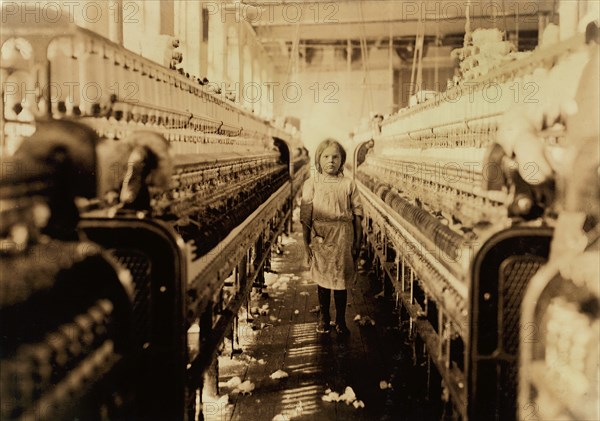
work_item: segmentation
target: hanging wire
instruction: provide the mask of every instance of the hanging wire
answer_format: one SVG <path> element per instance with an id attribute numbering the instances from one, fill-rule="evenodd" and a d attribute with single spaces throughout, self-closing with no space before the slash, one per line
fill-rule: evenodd
<path id="1" fill-rule="evenodd" d="M 467 3 L 465 11 L 465 35 L 463 44 L 463 48 L 469 47 L 468 46 L 468 44 L 471 33 L 471 12 L 470 14 L 471 6 L 471 0 L 468 0 Z"/>
<path id="2" fill-rule="evenodd" d="M 440 29 L 439 25 L 436 25 L 435 52 L 434 76 L 434 89 L 440 92 L 444 90 L 440 87 L 439 77 L 439 59 L 438 61 L 439 55 L 439 48 L 441 45 L 441 36 Z"/>
<path id="3" fill-rule="evenodd" d="M 519 34 L 520 28 L 519 23 L 520 17 L 519 12 L 519 8 L 517 5 L 516 9 L 515 20 L 515 42 L 516 50 L 519 51 Z"/>
<path id="4" fill-rule="evenodd" d="M 292 47 L 290 51 L 290 56 L 288 60 L 288 66 L 286 74 L 286 85 L 292 81 L 292 75 L 295 69 L 294 63 L 298 61 L 299 43 L 300 21 L 296 22 L 296 30 L 294 38 L 292 42 Z M 287 101 L 284 101 L 283 108 L 282 112 L 283 110 L 284 116 L 287 111 Z"/>
<path id="5" fill-rule="evenodd" d="M 372 89 L 369 83 L 370 79 L 370 69 L 369 69 L 367 53 L 368 53 L 366 37 L 366 31 L 364 14 L 362 4 L 364 0 L 359 0 L 359 15 L 361 23 L 361 38 L 360 36 L 362 54 L 363 68 L 364 75 L 363 75 L 365 86 L 369 93 L 365 92 L 364 91 L 363 95 L 368 94 L 367 98 L 369 102 L 369 106 L 372 112 L 374 106 L 373 95 Z"/>
<path id="6" fill-rule="evenodd" d="M 504 35 L 504 41 L 507 41 L 508 39 L 508 33 L 507 18 L 505 8 L 505 0 L 502 0 L 501 3 L 503 17 Z M 516 7 L 518 10 L 518 5 Z"/>
<path id="7" fill-rule="evenodd" d="M 290 82 L 292 73 L 294 69 L 294 64 L 296 60 L 297 62 L 297 57 L 299 49 L 299 40 L 300 24 L 300 20 L 296 24 L 296 30 L 294 38 L 292 42 L 292 47 L 290 52 L 290 56 L 288 61 L 287 78 L 286 82 Z"/>
<path id="8" fill-rule="evenodd" d="M 416 94 L 422 83 L 422 55 L 424 44 L 425 23 L 422 21 L 421 16 L 419 16 L 417 34 L 416 33 L 415 44 L 411 74 L 411 79 L 410 94 L 412 95 Z"/>
<path id="9" fill-rule="evenodd" d="M 365 54 L 365 49 L 363 43 L 362 37 L 358 40 L 360 41 L 361 59 L 361 63 L 363 71 L 363 77 L 362 81 L 363 93 L 361 99 L 360 115 L 363 116 L 364 114 L 364 110 L 366 93 L 365 89 L 367 89 L 366 82 L 366 77 Z"/>

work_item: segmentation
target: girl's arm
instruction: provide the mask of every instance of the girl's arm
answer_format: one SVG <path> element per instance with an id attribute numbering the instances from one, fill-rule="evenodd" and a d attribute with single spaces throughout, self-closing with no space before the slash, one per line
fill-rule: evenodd
<path id="1" fill-rule="evenodd" d="M 353 218 L 354 232 L 354 240 L 352 248 L 352 255 L 355 260 L 358 258 L 360 252 L 362 237 L 362 216 L 354 214 Z"/>
<path id="2" fill-rule="evenodd" d="M 302 224 L 302 229 L 304 242 L 305 246 L 305 250 L 309 265 L 312 258 L 312 249 L 310 248 L 311 236 L 311 229 L 308 225 Z"/>
<path id="3" fill-rule="evenodd" d="M 312 204 L 314 192 L 312 185 L 312 180 L 309 179 L 304 183 L 300 208 L 300 220 L 302 227 L 303 238 L 308 262 L 310 264 L 312 257 L 312 250 L 310 247 L 312 222 Z"/>
<path id="4" fill-rule="evenodd" d="M 352 247 L 352 255 L 354 259 L 357 259 L 359 254 L 362 240 L 362 225 L 363 209 L 358 190 L 353 181 L 351 187 L 350 195 L 350 199 L 353 217 L 354 237 L 354 241 Z"/>

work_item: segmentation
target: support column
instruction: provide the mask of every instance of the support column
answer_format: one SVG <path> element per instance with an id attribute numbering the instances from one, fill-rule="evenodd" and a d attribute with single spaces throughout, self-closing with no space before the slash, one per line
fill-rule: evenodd
<path id="1" fill-rule="evenodd" d="M 110 40 L 122 46 L 124 42 L 123 27 L 123 0 L 112 0 L 112 2 L 109 6 L 108 36 Z"/>
<path id="2" fill-rule="evenodd" d="M 256 242 L 255 246 L 256 254 L 255 259 L 253 263 L 254 270 L 258 271 L 254 283 L 254 287 L 258 287 L 261 290 L 264 286 L 264 266 L 259 267 L 261 261 L 264 255 L 264 237 L 263 239 L 264 234 L 261 233 Z"/>
<path id="3" fill-rule="evenodd" d="M 208 69 L 207 67 L 209 81 L 217 82 L 224 80 L 225 76 L 226 48 L 226 25 L 220 21 L 218 14 L 213 16 L 209 16 L 208 23 L 209 40 L 208 45 Z"/>
<path id="4" fill-rule="evenodd" d="M 159 2 L 160 6 L 160 34 L 175 36 L 174 15 L 174 0 L 163 0 Z"/>
<path id="5" fill-rule="evenodd" d="M 247 282 L 247 277 L 248 271 L 247 267 L 248 259 L 247 255 L 245 256 L 244 256 L 240 262 L 237 267 L 238 268 L 237 273 L 238 271 L 238 280 L 239 282 L 237 286 L 240 289 L 236 291 L 236 295 L 240 292 L 238 291 L 244 289 Z"/>
<path id="6" fill-rule="evenodd" d="M 218 356 L 216 356 L 211 363 L 207 368 L 203 375 L 203 385 L 206 392 L 209 396 L 215 398 L 219 396 L 219 388 L 218 384 L 219 374 L 219 369 Z"/>

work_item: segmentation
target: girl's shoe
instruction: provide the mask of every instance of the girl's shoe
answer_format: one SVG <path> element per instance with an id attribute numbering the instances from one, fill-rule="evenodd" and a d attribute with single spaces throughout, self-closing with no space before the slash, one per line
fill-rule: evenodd
<path id="1" fill-rule="evenodd" d="M 335 328 L 338 335 L 346 336 L 350 334 L 350 332 L 346 325 L 336 325 L 336 328 Z"/>
<path id="2" fill-rule="evenodd" d="M 318 325 L 316 329 L 317 333 L 325 334 L 326 333 L 330 333 L 331 331 L 330 324 L 328 323 L 324 324 L 322 324 Z"/>

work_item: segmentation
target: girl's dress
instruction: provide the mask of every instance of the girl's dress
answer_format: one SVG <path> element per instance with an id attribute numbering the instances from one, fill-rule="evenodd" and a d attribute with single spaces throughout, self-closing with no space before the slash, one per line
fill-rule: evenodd
<path id="1" fill-rule="evenodd" d="M 301 208 L 301 223 L 312 226 L 310 246 L 313 252 L 313 256 L 310 269 L 312 278 L 318 285 L 324 288 L 336 290 L 345 290 L 348 282 L 353 282 L 356 277 L 356 265 L 351 253 L 354 239 L 354 232 L 353 219 L 354 215 L 364 216 L 358 192 L 354 181 L 340 174 L 336 177 L 318 173 L 305 182 L 303 186 Z"/>

